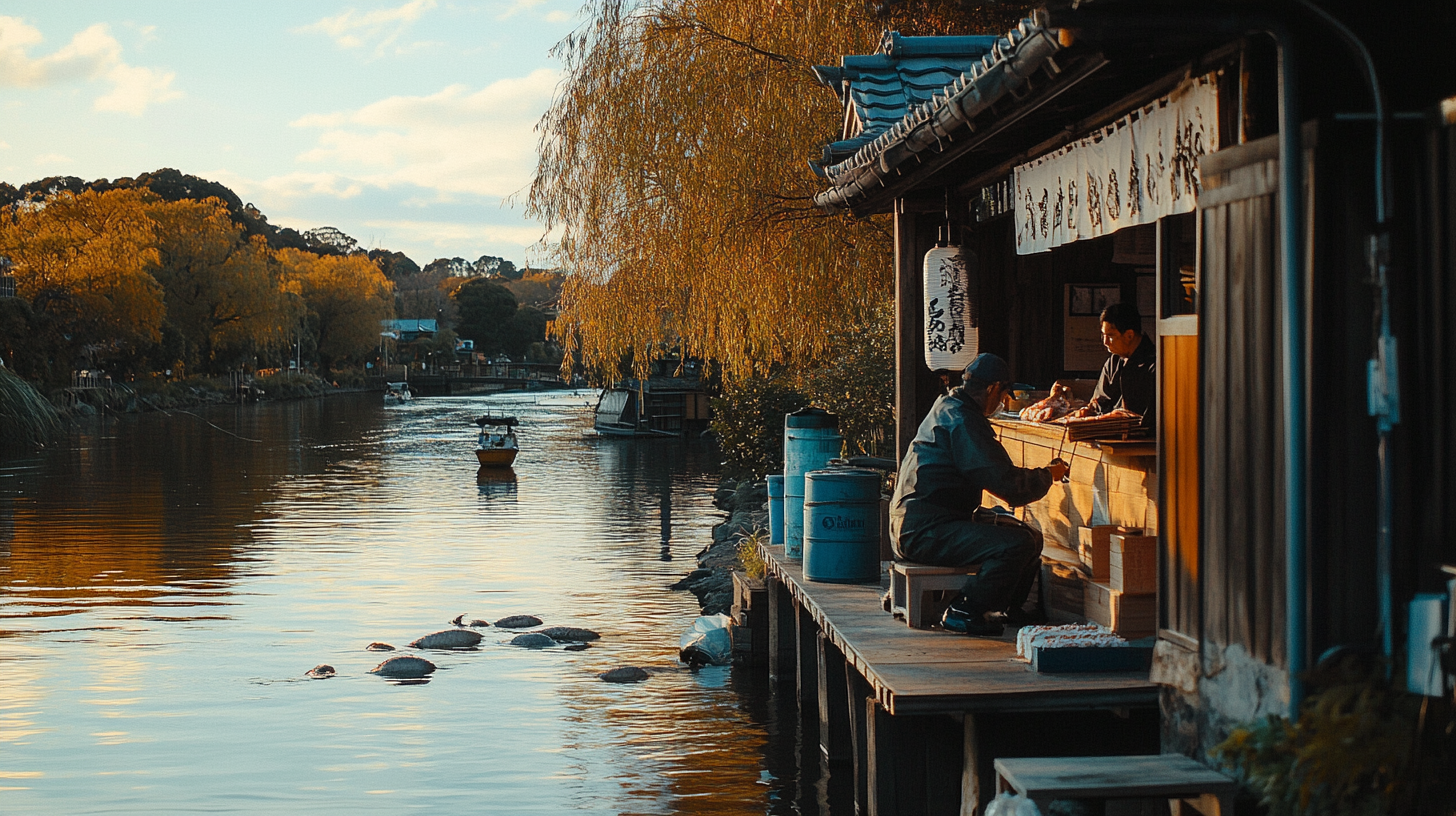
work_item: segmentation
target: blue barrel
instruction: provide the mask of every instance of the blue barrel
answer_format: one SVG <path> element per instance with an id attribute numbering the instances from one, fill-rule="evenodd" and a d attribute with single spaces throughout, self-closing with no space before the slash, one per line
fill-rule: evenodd
<path id="1" fill-rule="evenodd" d="M 786 415 L 784 437 L 784 541 L 786 557 L 793 559 L 803 558 L 803 532 L 804 474 L 826 467 L 830 460 L 838 457 L 842 447 L 842 439 L 838 432 L 838 417 L 820 408 L 810 407 Z"/>
<path id="2" fill-rule="evenodd" d="M 774 546 L 782 545 L 784 541 L 784 476 L 780 474 L 772 474 L 767 476 L 767 485 L 770 543 Z"/>
<path id="3" fill-rule="evenodd" d="M 811 581 L 838 583 L 877 582 L 880 578 L 880 472 L 871 469 L 842 467 L 812 471 L 806 475 L 806 498 L 804 506 L 804 577 Z"/>

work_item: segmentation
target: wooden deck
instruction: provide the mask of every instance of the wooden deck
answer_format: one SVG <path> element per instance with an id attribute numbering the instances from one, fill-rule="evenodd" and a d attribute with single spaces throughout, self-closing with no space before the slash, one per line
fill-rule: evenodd
<path id="1" fill-rule="evenodd" d="M 916 630 L 881 610 L 882 586 L 805 582 L 801 563 L 784 558 L 783 547 L 764 547 L 762 552 L 770 573 L 785 586 L 797 606 L 807 612 L 824 635 L 868 682 L 878 703 L 891 715 L 984 712 L 1048 711 L 1157 705 L 1158 692 L 1145 673 L 1045 675 L 1033 672 L 1028 663 L 1016 659 L 1014 629 L 1001 639 L 974 638 L 938 630 Z"/>

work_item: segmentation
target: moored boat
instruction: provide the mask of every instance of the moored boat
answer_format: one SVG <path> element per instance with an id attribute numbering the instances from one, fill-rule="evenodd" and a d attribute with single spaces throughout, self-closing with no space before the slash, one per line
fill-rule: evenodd
<path id="1" fill-rule="evenodd" d="M 512 466 L 519 451 L 518 442 L 514 432 L 514 426 L 519 423 L 515 416 L 501 416 L 485 415 L 477 418 L 474 422 L 480 427 L 476 452 L 479 464 L 483 468 L 508 468 Z"/>
<path id="2" fill-rule="evenodd" d="M 595 409 L 594 429 L 600 434 L 608 436 L 666 436 L 677 437 L 699 434 L 708 428 L 709 402 L 706 390 L 699 377 L 699 367 L 695 363 L 678 368 L 676 360 L 668 359 L 654 362 L 655 374 L 644 380 L 631 379 L 619 382 L 603 391 Z"/>
<path id="3" fill-rule="evenodd" d="M 386 390 L 384 394 L 384 404 L 398 404 L 411 401 L 413 397 L 407 382 L 391 382 L 386 384 Z"/>

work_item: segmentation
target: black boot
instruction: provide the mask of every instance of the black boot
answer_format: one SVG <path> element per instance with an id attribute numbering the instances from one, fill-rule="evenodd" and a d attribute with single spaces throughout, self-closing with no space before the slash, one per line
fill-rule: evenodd
<path id="1" fill-rule="evenodd" d="M 987 637 L 1000 637 L 1005 629 L 1001 623 L 987 620 L 984 612 L 975 611 L 964 606 L 964 595 L 948 606 L 942 618 L 941 624 L 946 630 L 974 636 Z"/>

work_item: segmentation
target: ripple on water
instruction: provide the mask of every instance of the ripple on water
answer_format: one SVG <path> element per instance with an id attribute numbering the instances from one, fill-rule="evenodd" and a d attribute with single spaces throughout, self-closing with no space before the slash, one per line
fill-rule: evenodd
<path id="1" fill-rule="evenodd" d="M 763 726 L 744 714 L 730 672 L 715 667 L 689 673 L 675 662 L 677 638 L 698 613 L 692 595 L 663 589 L 684 574 L 720 516 L 711 507 L 714 453 L 672 440 L 601 440 L 590 436 L 590 410 L 560 395 L 539 404 L 533 394 L 425 399 L 389 411 L 366 396 L 208 411 L 208 421 L 260 443 L 244 442 L 181 414 L 107 417 L 27 465 L 3 470 L 0 525 L 7 533 L 0 612 L 11 631 L 0 659 L 8 677 L 24 664 L 24 695 L 11 688 L 0 732 L 7 773 L 34 774 L 5 794 L 21 811 L 116 812 L 154 808 L 242 813 L 383 811 L 411 807 L 470 813 L 486 800 L 497 810 L 669 813 L 765 811 Z M 474 651 L 429 651 L 438 668 L 428 685 L 396 685 L 367 674 L 384 656 L 364 649 L 370 642 L 404 643 L 441 629 L 462 612 L 468 621 L 532 613 L 547 626 L 577 626 L 602 633 L 587 651 L 513 648 L 492 628 Z M 523 451 L 511 476 L 477 477 L 472 418 L 488 411 L 518 415 Z M 604 684 L 597 675 L 625 664 L 649 668 L 651 680 L 630 686 Z M 303 672 L 323 663 L 335 668 L 328 682 L 307 682 Z"/>

